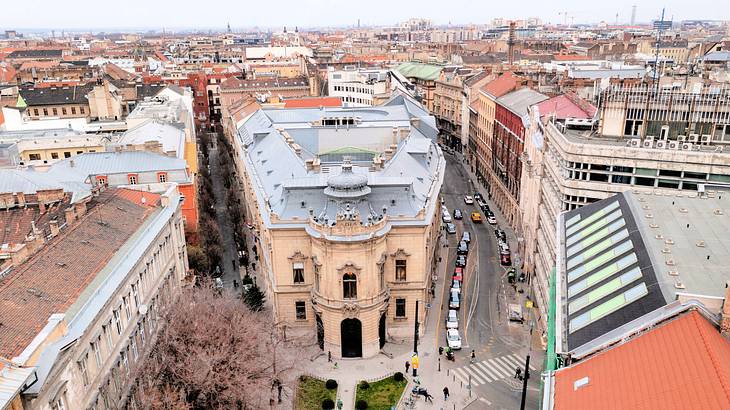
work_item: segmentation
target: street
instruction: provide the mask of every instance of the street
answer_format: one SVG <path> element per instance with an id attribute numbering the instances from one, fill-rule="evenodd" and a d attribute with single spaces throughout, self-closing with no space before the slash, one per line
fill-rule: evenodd
<path id="1" fill-rule="evenodd" d="M 518 408 L 521 399 L 522 383 L 514 377 L 518 367 L 524 369 L 526 355 L 531 352 L 530 363 L 531 376 L 528 383 L 527 403 L 526 408 L 537 408 L 539 400 L 540 371 L 543 361 L 543 351 L 533 349 L 537 335 L 530 332 L 530 316 L 526 311 L 524 324 L 508 322 L 506 308 L 508 303 L 522 303 L 523 299 L 507 281 L 506 268 L 499 264 L 494 226 L 487 223 L 474 224 L 469 217 L 472 212 L 482 212 L 477 205 L 467 205 L 464 201 L 464 194 L 474 195 L 475 189 L 460 161 L 451 154 L 445 153 L 447 161 L 446 174 L 442 195 L 451 214 L 456 208 L 462 211 L 463 219 L 454 221 L 457 227 L 457 233 L 448 235 L 449 254 L 446 281 L 450 282 L 456 257 L 456 250 L 463 231 L 471 232 L 471 241 L 465 273 L 462 305 L 459 311 L 459 326 L 463 347 L 461 351 L 456 353 L 456 361 L 446 365 L 457 379 L 467 385 L 470 381 L 475 395 L 481 397 L 468 408 L 482 408 L 486 406 L 509 409 Z M 444 285 L 438 341 L 439 345 L 446 343 L 444 320 L 448 311 L 449 287 Z M 497 208 L 487 201 L 497 218 L 499 228 L 508 232 L 508 239 L 513 252 L 516 247 L 515 238 L 499 215 Z M 470 364 L 470 355 L 473 348 L 476 356 L 475 363 Z M 484 200 L 487 194 L 483 190 Z"/>

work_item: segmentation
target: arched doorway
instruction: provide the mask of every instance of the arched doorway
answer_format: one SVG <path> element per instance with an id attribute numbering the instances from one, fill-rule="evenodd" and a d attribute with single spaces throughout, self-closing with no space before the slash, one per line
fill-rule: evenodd
<path id="1" fill-rule="evenodd" d="M 324 328 L 322 320 L 320 315 L 318 313 L 316 316 L 316 323 L 317 341 L 319 348 L 323 350 L 324 348 Z"/>
<path id="2" fill-rule="evenodd" d="M 362 326 L 360 320 L 356 319 L 346 319 L 341 322 L 341 335 L 342 357 L 348 357 L 353 358 L 358 357 L 362 357 Z"/>
<path id="3" fill-rule="evenodd" d="M 380 318 L 379 325 L 379 346 L 381 350 L 383 348 L 385 343 L 386 343 L 386 315 L 387 314 L 383 313 Z"/>

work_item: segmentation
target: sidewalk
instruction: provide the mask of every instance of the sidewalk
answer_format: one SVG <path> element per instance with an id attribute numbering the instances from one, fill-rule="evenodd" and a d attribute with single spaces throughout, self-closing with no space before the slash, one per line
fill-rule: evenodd
<path id="1" fill-rule="evenodd" d="M 438 269 L 438 279 L 436 283 L 436 297 L 428 311 L 426 319 L 422 324 L 423 328 L 418 347 L 420 364 L 417 379 L 422 387 L 426 388 L 433 397 L 433 404 L 425 402 L 422 396 L 416 401 L 416 409 L 434 408 L 439 409 L 464 409 L 470 402 L 467 386 L 461 384 L 449 370 L 458 365 L 447 361 L 444 354 L 439 363 L 438 346 L 444 345 L 446 341 L 438 340 L 440 315 L 443 291 L 443 287 L 448 281 L 448 248 L 442 246 L 440 251 L 441 263 Z M 348 410 L 354 409 L 357 383 L 362 380 L 374 381 L 398 372 L 405 372 L 405 363 L 410 362 L 413 348 L 412 339 L 401 343 L 388 342 L 383 349 L 383 353 L 368 359 L 342 359 L 329 363 L 326 354 L 320 354 L 307 366 L 310 373 L 325 378 L 331 378 L 338 381 L 338 397 L 343 401 L 343 409 Z M 410 392 L 414 384 L 411 368 L 406 376 L 409 381 L 400 404 L 395 408 L 402 409 L 406 408 L 402 401 L 411 396 Z M 446 403 L 444 400 L 442 389 L 447 386 L 451 395 Z M 457 362 L 459 366 L 469 359 L 463 355 L 457 355 Z M 337 369 L 333 364 L 337 361 Z"/>

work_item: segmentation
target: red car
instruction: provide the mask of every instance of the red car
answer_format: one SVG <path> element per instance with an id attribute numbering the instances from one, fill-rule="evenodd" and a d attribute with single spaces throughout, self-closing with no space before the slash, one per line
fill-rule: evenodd
<path id="1" fill-rule="evenodd" d="M 452 276 L 452 280 L 456 280 L 461 281 L 463 280 L 463 268 L 459 267 L 456 267 Z"/>
<path id="2" fill-rule="evenodd" d="M 508 253 L 501 253 L 500 256 L 500 262 L 502 266 L 510 266 L 511 264 L 511 255 Z"/>

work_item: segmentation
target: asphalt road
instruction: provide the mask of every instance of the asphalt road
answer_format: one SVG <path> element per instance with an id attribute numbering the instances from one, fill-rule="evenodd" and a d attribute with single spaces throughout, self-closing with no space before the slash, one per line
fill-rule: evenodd
<path id="1" fill-rule="evenodd" d="M 471 382 L 474 395 L 479 398 L 469 408 L 515 409 L 520 407 L 522 383 L 514 377 L 517 366 L 524 368 L 525 357 L 531 350 L 530 325 L 508 322 L 506 312 L 507 304 L 518 301 L 514 288 L 507 283 L 506 268 L 499 264 L 494 227 L 488 223 L 474 224 L 469 217 L 472 212 L 481 212 L 476 205 L 467 205 L 464 201 L 464 194 L 474 195 L 475 189 L 463 167 L 451 154 L 445 154 L 447 161 L 446 175 L 441 193 L 452 216 L 454 209 L 461 209 L 464 219 L 455 221 L 458 233 L 447 236 L 449 247 L 448 274 L 445 280 L 449 280 L 454 267 L 458 242 L 464 229 L 472 233 L 459 318 L 459 328 L 464 348 L 456 354 L 456 361 L 446 365 L 465 384 Z M 532 351 L 526 409 L 538 408 L 540 383 L 539 370 L 542 366 L 544 351 Z M 441 327 L 439 341 L 446 345 L 444 321 L 448 310 L 449 288 L 444 287 Z M 495 207 L 490 202 L 490 206 L 495 213 L 502 229 L 506 226 Z M 470 354 L 473 348 L 476 356 L 475 363 L 470 363 Z M 517 246 L 510 240 L 510 247 Z M 515 236 L 509 232 L 508 239 Z"/>

